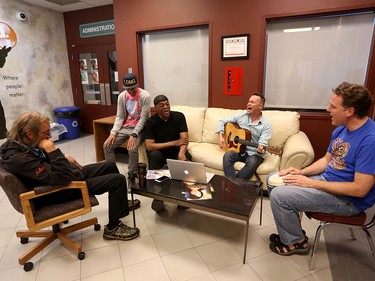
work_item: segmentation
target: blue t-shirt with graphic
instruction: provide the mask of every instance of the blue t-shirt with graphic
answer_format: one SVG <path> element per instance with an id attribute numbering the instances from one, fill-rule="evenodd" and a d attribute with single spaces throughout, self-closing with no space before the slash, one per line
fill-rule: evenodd
<path id="1" fill-rule="evenodd" d="M 333 131 L 331 141 L 327 151 L 332 154 L 332 158 L 323 174 L 323 176 L 327 181 L 340 182 L 353 182 L 355 172 L 375 175 L 375 167 L 374 163 L 375 155 L 375 122 L 369 118 L 368 121 L 359 128 L 353 131 L 349 131 L 346 127 L 342 126 L 338 127 Z M 357 208 L 362 211 L 372 206 L 375 202 L 375 184 L 367 195 L 363 198 L 348 196 L 347 197 L 350 201 L 354 203 Z"/>

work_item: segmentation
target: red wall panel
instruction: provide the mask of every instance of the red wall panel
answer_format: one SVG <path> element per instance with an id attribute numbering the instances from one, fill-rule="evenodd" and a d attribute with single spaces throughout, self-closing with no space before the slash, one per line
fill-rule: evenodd
<path id="1" fill-rule="evenodd" d="M 257 91 L 262 92 L 263 88 L 266 20 L 272 18 L 299 16 L 368 9 L 375 8 L 374 0 L 313 0 L 309 1 L 291 0 L 238 0 L 234 1 L 220 0 L 152 0 L 114 0 L 114 15 L 116 26 L 116 43 L 119 61 L 119 72 L 120 78 L 130 66 L 136 74 L 140 72 L 139 44 L 136 33 L 146 31 L 193 25 L 206 22 L 209 26 L 210 41 L 209 84 L 209 106 L 231 108 L 244 108 L 251 93 Z M 306 114 L 301 111 L 301 129 L 306 132 L 313 144 L 317 158 L 325 154 L 332 128 L 328 114 Z M 221 36 L 240 34 L 250 33 L 250 56 L 248 60 L 226 61 L 221 61 Z M 225 94 L 223 89 L 224 69 L 230 66 L 243 67 L 243 95 L 234 96 Z M 369 68 L 369 73 L 366 86 L 375 93 L 375 53 L 373 50 Z"/>

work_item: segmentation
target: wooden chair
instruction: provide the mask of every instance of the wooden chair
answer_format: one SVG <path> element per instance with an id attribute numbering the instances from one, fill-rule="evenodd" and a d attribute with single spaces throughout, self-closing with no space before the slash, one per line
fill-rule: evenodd
<path id="1" fill-rule="evenodd" d="M 375 216 L 374 214 L 372 218 L 367 224 L 367 215 L 364 211 L 355 216 L 348 217 L 344 216 L 337 216 L 323 213 L 315 212 L 306 212 L 306 216 L 311 219 L 315 219 L 321 222 L 317 229 L 313 246 L 311 253 L 309 267 L 311 271 L 314 269 L 317 249 L 320 238 L 321 232 L 323 228 L 329 225 L 335 224 L 348 226 L 350 231 L 351 237 L 354 240 L 356 240 L 352 227 L 361 228 L 366 234 L 371 251 L 374 258 L 375 258 L 375 247 L 370 232 L 367 230 L 374 225 Z"/>
<path id="2" fill-rule="evenodd" d="M 85 181 L 76 181 L 64 186 L 39 186 L 30 192 L 26 187 L 16 176 L 4 169 L 0 162 L 0 184 L 12 205 L 19 212 L 25 215 L 28 230 L 20 230 L 15 233 L 19 237 L 22 244 L 28 243 L 30 237 L 40 237 L 45 238 L 19 258 L 19 264 L 24 266 L 24 271 L 30 271 L 33 267 L 33 263 L 28 261 L 56 239 L 60 239 L 64 244 L 78 253 L 78 259 L 83 260 L 85 256 L 80 244 L 68 238 L 67 234 L 87 227 L 93 225 L 96 231 L 100 230 L 100 226 L 96 217 L 81 222 L 64 228 L 61 227 L 61 223 L 66 222 L 70 219 L 87 213 L 91 211 L 91 207 L 99 204 L 95 196 L 89 196 L 86 183 Z M 67 189 L 80 189 L 82 194 L 82 198 L 66 202 L 36 208 L 33 199 Z M 53 229 L 45 230 L 40 230 L 49 227 Z"/>

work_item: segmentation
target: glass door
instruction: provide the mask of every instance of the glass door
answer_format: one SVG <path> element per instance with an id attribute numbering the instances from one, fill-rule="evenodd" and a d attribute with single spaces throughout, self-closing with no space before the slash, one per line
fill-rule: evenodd
<path id="1" fill-rule="evenodd" d="M 75 63 L 72 64 L 73 69 L 72 73 L 76 73 L 72 79 L 74 94 L 74 98 L 75 104 L 81 108 L 81 116 L 82 131 L 88 133 L 92 133 L 92 121 L 101 118 L 117 114 L 116 113 L 117 99 L 119 94 L 118 81 L 117 56 L 115 48 L 115 44 L 109 44 L 105 45 L 90 46 L 80 47 L 76 47 L 73 59 L 76 58 Z"/>

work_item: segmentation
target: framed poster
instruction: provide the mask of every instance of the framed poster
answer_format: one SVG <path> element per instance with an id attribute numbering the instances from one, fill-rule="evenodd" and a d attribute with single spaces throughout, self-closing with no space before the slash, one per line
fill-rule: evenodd
<path id="1" fill-rule="evenodd" d="M 249 34 L 242 34 L 240 35 L 239 35 L 222 36 L 222 60 L 243 59 L 248 59 L 249 57 Z"/>

